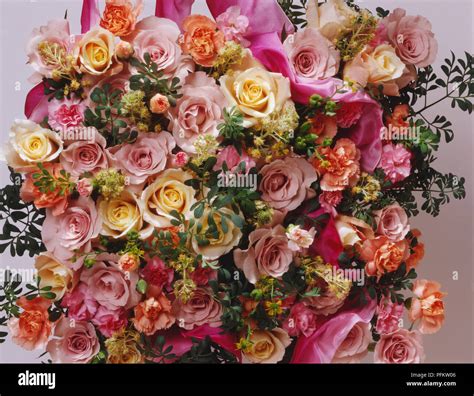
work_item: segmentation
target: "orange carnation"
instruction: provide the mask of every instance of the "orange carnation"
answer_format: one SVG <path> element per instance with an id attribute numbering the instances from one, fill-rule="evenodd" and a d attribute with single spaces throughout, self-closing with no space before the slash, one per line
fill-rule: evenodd
<path id="1" fill-rule="evenodd" d="M 155 297 L 151 297 L 137 305 L 135 308 L 135 316 L 133 320 L 134 325 L 137 330 L 147 335 L 153 335 L 157 330 L 167 329 L 175 323 L 175 318 L 171 313 L 171 304 L 167 297 L 162 293 Z"/>
<path id="2" fill-rule="evenodd" d="M 416 298 L 413 299 L 409 312 L 409 316 L 411 321 L 421 320 L 419 331 L 423 334 L 432 334 L 438 331 L 441 327 L 445 319 L 444 310 L 444 305 L 442 298 L 447 295 L 447 294 L 440 291 L 441 286 L 438 282 L 425 280 L 417 280 L 413 286 L 413 292 Z"/>
<path id="3" fill-rule="evenodd" d="M 190 54 L 196 63 L 202 66 L 209 67 L 213 66 L 219 51 L 224 45 L 224 34 L 218 30 L 215 22 L 205 16 L 199 15 L 191 15 L 184 19 L 182 27 L 184 32 L 180 39 L 180 44 L 182 49 L 185 54 Z"/>
<path id="4" fill-rule="evenodd" d="M 129 35 L 134 30 L 138 16 L 141 12 L 143 8 L 143 0 L 137 0 L 135 6 L 133 6 L 132 2 L 128 0 L 106 0 L 106 6 L 100 22 L 100 26 L 117 36 L 121 37 Z"/>

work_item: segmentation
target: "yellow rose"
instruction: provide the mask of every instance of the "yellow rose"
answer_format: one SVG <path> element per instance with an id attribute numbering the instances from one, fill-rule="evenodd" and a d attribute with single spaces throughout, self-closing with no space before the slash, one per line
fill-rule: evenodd
<path id="1" fill-rule="evenodd" d="M 143 217 L 143 209 L 142 205 L 137 199 L 134 194 L 128 191 L 123 191 L 119 197 L 108 200 L 100 198 L 98 202 L 98 210 L 103 221 L 101 234 L 116 238 L 120 238 L 125 236 L 129 231 L 134 230 L 139 232 L 142 238 L 146 238 L 151 235 L 153 230 L 150 225 L 144 224 Z"/>
<path id="2" fill-rule="evenodd" d="M 73 285 L 73 271 L 66 266 L 49 253 L 43 253 L 36 257 L 35 266 L 37 271 L 37 275 L 40 279 L 39 284 L 40 288 L 51 286 L 51 292 L 55 293 L 55 301 L 59 300 L 64 296 L 65 292 L 71 289 Z"/>
<path id="3" fill-rule="evenodd" d="M 220 78 L 220 83 L 222 91 L 232 107 L 237 107 L 244 116 L 243 126 L 247 128 L 256 125 L 260 119 L 267 117 L 275 111 L 280 111 L 291 97 L 289 80 L 280 74 L 268 72 L 261 65 L 254 61 L 243 60 L 245 61 L 235 69 Z M 247 68 L 249 65 L 254 67 Z"/>
<path id="4" fill-rule="evenodd" d="M 256 363 L 276 363 L 282 360 L 284 356 L 286 348 L 290 345 L 291 340 L 287 333 L 282 328 L 275 328 L 271 331 L 265 330 L 253 330 L 250 336 L 250 347 L 243 352 L 243 362 Z"/>
<path id="5" fill-rule="evenodd" d="M 63 148 L 63 143 L 58 134 L 51 130 L 43 128 L 39 125 L 29 120 L 15 120 L 10 133 L 10 141 L 6 151 L 6 159 L 9 165 L 17 171 L 27 172 L 37 168 L 36 164 L 42 162 L 49 162 L 55 160 L 59 155 Z"/>
<path id="6" fill-rule="evenodd" d="M 185 185 L 185 181 L 191 179 L 192 175 L 179 169 L 168 169 L 159 175 L 158 178 L 143 191 L 141 199 L 144 206 L 144 220 L 156 227 L 170 227 L 173 218 L 170 214 L 173 210 L 181 214 L 187 219 L 192 218 L 191 206 L 196 202 L 195 197 L 195 190 L 190 186 Z"/>
<path id="7" fill-rule="evenodd" d="M 73 53 L 75 61 L 75 67 L 78 72 L 94 75 L 102 75 L 106 73 L 115 74 L 122 70 L 122 66 L 115 58 L 115 38 L 113 34 L 102 28 L 97 28 L 86 33 L 77 44 L 74 49 Z"/>
<path id="8" fill-rule="evenodd" d="M 402 76 L 405 68 L 405 65 L 396 54 L 394 48 L 386 44 L 382 44 L 377 47 L 370 53 L 362 53 L 362 60 L 367 65 L 369 73 L 368 80 L 369 83 L 377 84 L 393 80 Z"/>
<path id="9" fill-rule="evenodd" d="M 192 245 L 193 249 L 197 254 L 201 254 L 205 259 L 214 260 L 231 251 L 233 247 L 237 246 L 242 236 L 240 228 L 236 227 L 230 219 L 226 218 L 225 221 L 227 228 L 226 232 L 223 231 L 221 214 L 217 212 L 214 212 L 213 219 L 217 227 L 217 236 L 209 237 L 206 233 L 209 227 L 209 215 L 211 210 L 208 206 L 204 211 L 202 216 L 198 219 L 197 219 L 195 227 L 201 227 L 200 235 L 209 241 L 208 245 L 199 246 L 198 242 L 194 237 L 192 240 Z M 234 213 L 232 210 L 226 207 L 220 209 L 219 212 L 230 215 Z"/>
<path id="10" fill-rule="evenodd" d="M 333 42 L 342 30 L 349 25 L 351 18 L 357 16 L 357 12 L 346 4 L 345 0 L 330 0 L 320 5 L 318 0 L 309 0 L 306 16 L 307 16 L 307 27 L 319 29 L 320 32 L 328 39 Z"/>

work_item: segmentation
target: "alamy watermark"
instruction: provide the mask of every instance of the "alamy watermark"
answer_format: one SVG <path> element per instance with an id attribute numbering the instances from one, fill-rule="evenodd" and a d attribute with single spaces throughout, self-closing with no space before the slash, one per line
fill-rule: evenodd
<path id="1" fill-rule="evenodd" d="M 420 126 L 409 126 L 401 127 L 393 126 L 391 123 L 388 128 L 383 126 L 380 131 L 380 136 L 382 140 L 392 140 L 390 141 L 406 140 L 414 142 L 415 144 L 419 144 L 420 140 Z"/>
<path id="2" fill-rule="evenodd" d="M 218 179 L 217 183 L 218 187 L 223 188 L 244 188 L 249 189 L 256 192 L 257 186 L 257 182 L 258 174 L 240 174 L 228 171 L 226 172 L 222 172 L 218 175 Z"/>
<path id="3" fill-rule="evenodd" d="M 93 142 L 95 139 L 95 135 L 98 131 L 92 127 L 65 127 L 60 129 L 58 128 L 56 131 L 59 135 L 62 141 L 80 141 Z"/>

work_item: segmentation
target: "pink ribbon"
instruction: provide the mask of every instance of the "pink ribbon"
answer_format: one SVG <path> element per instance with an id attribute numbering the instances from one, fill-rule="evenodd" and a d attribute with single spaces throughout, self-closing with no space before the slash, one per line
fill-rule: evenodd
<path id="1" fill-rule="evenodd" d="M 83 4 L 81 18 L 81 33 L 83 34 L 88 32 L 91 28 L 97 24 L 100 18 L 100 14 L 98 6 L 98 0 L 83 0 Z"/>

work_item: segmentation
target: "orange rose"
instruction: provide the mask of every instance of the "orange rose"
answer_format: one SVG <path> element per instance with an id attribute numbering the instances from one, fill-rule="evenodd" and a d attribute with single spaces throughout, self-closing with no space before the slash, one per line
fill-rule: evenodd
<path id="1" fill-rule="evenodd" d="M 196 63 L 202 66 L 211 67 L 216 59 L 219 51 L 224 46 L 224 36 L 222 32 L 218 31 L 216 23 L 207 17 L 200 15 L 191 15 L 184 19 L 182 27 L 184 32 L 180 39 L 180 44 L 182 49 L 185 54 L 190 54 Z"/>
<path id="2" fill-rule="evenodd" d="M 445 319 L 444 310 L 444 305 L 442 298 L 447 295 L 447 294 L 440 291 L 441 286 L 438 282 L 425 280 L 416 280 L 413 286 L 413 292 L 416 297 L 412 301 L 409 313 L 410 321 L 422 320 L 418 330 L 423 334 L 432 334 L 437 332 L 441 327 Z"/>
<path id="3" fill-rule="evenodd" d="M 138 331 L 148 335 L 153 335 L 157 330 L 167 329 L 175 323 L 175 318 L 171 313 L 171 303 L 163 293 L 160 293 L 156 298 L 151 297 L 137 305 L 134 310 L 135 314 L 133 321 L 135 327 Z"/>
<path id="4" fill-rule="evenodd" d="M 379 236 L 377 238 L 366 240 L 359 248 L 360 258 L 366 262 L 365 272 L 370 276 L 377 276 L 377 280 L 384 274 L 388 272 L 392 272 L 397 270 L 403 261 L 407 260 L 409 252 L 407 240 L 396 242 L 390 241 L 386 236 Z"/>
<path id="5" fill-rule="evenodd" d="M 409 125 L 410 124 L 406 121 L 409 115 L 409 106 L 406 104 L 399 104 L 401 105 L 396 105 L 393 111 L 391 116 L 386 116 L 386 121 L 387 125 L 391 125 L 390 124 L 394 127 L 408 127 Z"/>
<path id="6" fill-rule="evenodd" d="M 135 6 L 133 6 L 132 2 L 128 0 L 106 0 L 106 7 L 100 21 L 100 26 L 109 31 L 113 34 L 120 37 L 127 36 L 134 30 L 138 16 L 141 12 L 143 8 L 143 0 L 137 0 Z"/>
<path id="7" fill-rule="evenodd" d="M 12 335 L 12 341 L 27 350 L 41 349 L 45 347 L 51 333 L 52 325 L 49 320 L 48 309 L 51 304 L 51 302 L 39 296 L 29 301 L 24 295 L 18 299 L 17 304 L 24 311 L 17 317 L 12 317 L 8 322 L 8 327 Z"/>
<path id="8" fill-rule="evenodd" d="M 67 191 L 61 195 L 59 188 L 53 191 L 41 192 L 38 187 L 34 185 L 35 179 L 33 179 L 33 173 L 41 173 L 41 170 L 37 169 L 36 170 L 26 175 L 25 180 L 21 188 L 20 194 L 23 201 L 28 202 L 33 201 L 35 206 L 38 208 L 52 208 L 52 215 L 57 216 L 65 212 L 68 203 L 67 198 L 69 191 Z M 62 169 L 61 164 L 54 164 L 48 163 L 43 166 L 54 178 L 63 177 L 60 173 Z"/>
<path id="9" fill-rule="evenodd" d="M 409 258 L 406 261 L 407 266 L 407 270 L 411 269 L 412 268 L 416 268 L 418 264 L 424 257 L 425 250 L 424 248 L 424 244 L 418 240 L 421 235 L 421 233 L 418 229 L 414 229 L 411 231 L 412 237 L 409 241 L 411 243 L 412 239 L 417 237 L 417 244 L 413 247 L 411 249 Z"/>
<path id="10" fill-rule="evenodd" d="M 323 191 L 340 191 L 349 186 L 354 186 L 359 178 L 360 172 L 360 167 L 359 162 L 360 156 L 360 152 L 352 141 L 346 138 L 340 138 L 337 142 L 334 148 L 324 147 L 320 148 L 320 155 L 314 159 L 313 164 L 318 172 L 322 175 L 320 186 Z"/>

